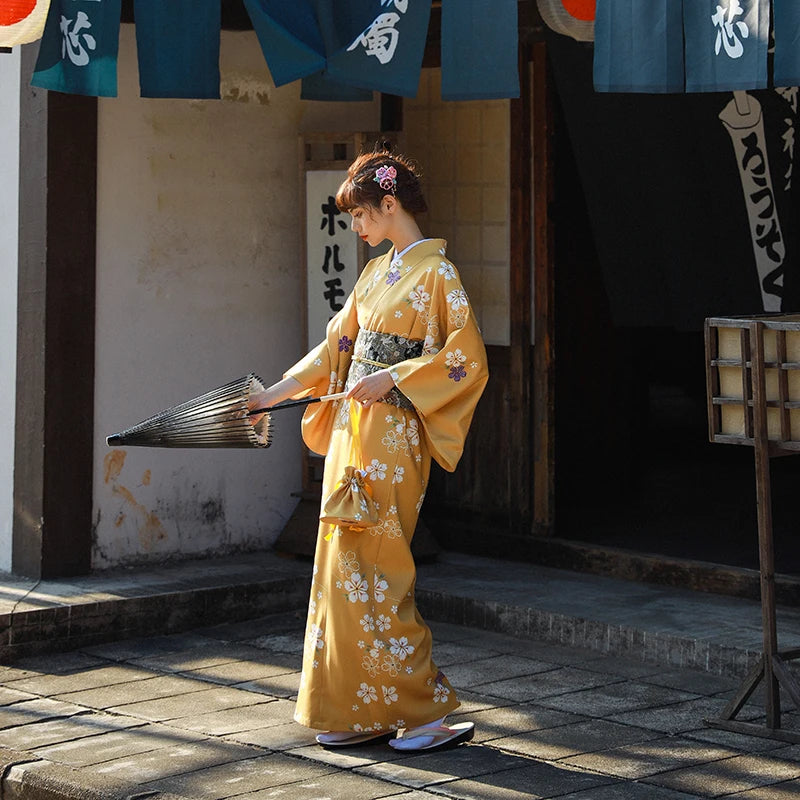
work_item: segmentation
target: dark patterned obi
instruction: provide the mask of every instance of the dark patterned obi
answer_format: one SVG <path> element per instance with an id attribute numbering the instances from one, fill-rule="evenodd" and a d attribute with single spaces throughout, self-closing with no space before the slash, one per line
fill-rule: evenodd
<path id="1" fill-rule="evenodd" d="M 355 341 L 353 355 L 344 389 L 348 392 L 360 378 L 391 366 L 405 360 L 421 356 L 423 348 L 423 340 L 408 339 L 402 336 L 370 331 L 361 328 Z M 414 405 L 397 387 L 393 387 L 390 392 L 378 401 L 413 411 Z"/>

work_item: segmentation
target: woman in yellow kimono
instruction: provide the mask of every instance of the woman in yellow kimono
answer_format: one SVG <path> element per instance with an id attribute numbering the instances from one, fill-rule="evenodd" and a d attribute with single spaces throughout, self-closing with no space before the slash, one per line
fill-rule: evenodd
<path id="1" fill-rule="evenodd" d="M 352 215 L 352 229 L 373 247 L 388 239 L 393 249 L 366 265 L 343 309 L 328 324 L 325 340 L 286 373 L 284 379 L 250 401 L 253 408 L 272 405 L 286 398 L 346 392 L 346 399 L 311 405 L 303 418 L 303 438 L 312 451 L 326 454 L 322 498 L 335 491 L 348 465 L 358 469 L 377 510 L 378 524 L 360 530 L 321 522 L 316 549 L 301 682 L 294 719 L 304 725 L 325 731 L 316 740 L 327 748 L 388 740 L 396 749 L 415 750 L 448 747 L 473 737 L 472 723 L 444 726 L 444 717 L 460 705 L 451 686 L 431 658 L 431 633 L 414 606 L 415 572 L 410 546 L 428 482 L 431 456 L 449 472 L 457 466 L 473 414 L 488 377 L 484 345 L 457 271 L 447 258 L 444 239 L 424 239 L 414 216 L 427 210 L 415 170 L 404 158 L 386 153 L 363 154 L 352 164 L 336 198 L 338 207 Z"/>

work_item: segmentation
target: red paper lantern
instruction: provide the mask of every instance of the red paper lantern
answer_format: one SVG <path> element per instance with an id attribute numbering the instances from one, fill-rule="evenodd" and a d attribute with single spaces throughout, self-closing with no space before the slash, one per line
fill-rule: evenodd
<path id="1" fill-rule="evenodd" d="M 545 23 L 552 29 L 558 33 L 569 36 L 580 41 L 592 41 L 594 37 L 594 23 L 596 15 L 596 0 L 536 0 L 541 15 Z"/>
<path id="2" fill-rule="evenodd" d="M 21 21 L 30 15 L 36 6 L 36 0 L 4 0 L 0 6 L 0 26 L 9 26 Z"/>
<path id="3" fill-rule="evenodd" d="M 0 47 L 10 47 L 34 41 L 41 38 L 49 9 L 50 0 L 0 0 Z"/>
<path id="4" fill-rule="evenodd" d="M 573 17 L 579 20 L 586 21 L 594 21 L 596 13 L 596 0 L 561 0 L 566 11 Z"/>

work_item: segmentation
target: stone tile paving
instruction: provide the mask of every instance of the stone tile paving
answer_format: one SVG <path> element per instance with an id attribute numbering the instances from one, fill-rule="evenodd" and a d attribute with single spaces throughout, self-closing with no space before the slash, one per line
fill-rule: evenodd
<path id="1" fill-rule="evenodd" d="M 561 796 L 558 800 L 697 800 L 696 796 L 648 785 L 636 783 L 614 783 L 588 790 Z"/>
<path id="2" fill-rule="evenodd" d="M 274 753 L 251 758 L 218 764 L 177 774 L 167 779 L 160 779 L 153 783 L 143 782 L 142 790 L 153 790 L 166 791 L 195 800 L 221 800 L 225 798 L 244 795 L 252 799 L 253 794 L 265 789 L 311 781 L 318 782 L 333 772 L 334 768 Z"/>
<path id="3" fill-rule="evenodd" d="M 32 747 L 41 758 L 75 767 L 83 767 L 115 761 L 146 753 L 178 747 L 184 745 L 205 741 L 207 737 L 194 733 L 158 724 L 139 724 L 136 728 L 126 728 L 120 727 L 116 730 L 47 746 Z"/>
<path id="4" fill-rule="evenodd" d="M 290 613 L 254 621 L 92 647 L 78 653 L 28 660 L 0 671 L 0 746 L 26 751 L 30 769 L 44 773 L 48 765 L 69 770 L 73 779 L 127 781 L 141 793 L 162 793 L 189 800 L 264 799 L 389 800 L 565 798 L 576 800 L 682 800 L 726 795 L 751 800 L 779 800 L 800 796 L 800 745 L 707 728 L 702 718 L 717 714 L 737 685 L 734 679 L 573 648 L 434 623 L 435 653 L 459 693 L 463 705 L 452 717 L 476 722 L 475 741 L 452 751 L 410 755 L 381 746 L 329 752 L 315 745 L 312 732 L 292 722 L 303 643 L 302 615 Z M 744 717 L 757 719 L 764 711 L 753 703 L 744 708 Z M 12 769 L 17 777 L 27 764 Z"/>
<path id="5" fill-rule="evenodd" d="M 798 796 L 798 785 L 796 781 L 790 781 L 782 783 L 774 784 L 726 796 L 732 800 L 795 800 Z"/>
<path id="6" fill-rule="evenodd" d="M 738 754 L 736 750 L 718 745 L 673 736 L 605 749 L 566 758 L 563 763 L 579 768 L 590 770 L 613 777 L 637 780 L 679 768 L 683 768 L 734 757 Z"/>
<path id="7" fill-rule="evenodd" d="M 541 669 L 513 679 L 486 683 L 479 685 L 480 690 L 487 695 L 504 698 L 518 702 L 525 702 L 563 695 L 571 696 L 579 691 L 611 684 L 625 682 L 623 678 L 615 674 L 604 673 L 571 667 L 554 667 L 550 664 L 550 669 Z M 576 708 L 564 708 L 575 712 Z M 572 701 L 567 700 L 568 705 Z"/>
<path id="8" fill-rule="evenodd" d="M 96 740 L 99 736 L 111 732 L 118 735 L 123 734 L 129 729 L 142 725 L 141 721 L 106 714 L 89 712 L 76 716 L 55 719 L 29 724 L 19 725 L 0 731 L 0 747 L 24 750 L 32 750 L 64 742 L 78 742 L 85 738 Z"/>
<path id="9" fill-rule="evenodd" d="M 606 717 L 614 714 L 622 716 L 632 711 L 661 708 L 697 698 L 701 695 L 661 687 L 630 680 L 621 680 L 609 674 L 605 680 L 594 688 L 578 688 L 572 692 L 543 697 L 539 702 L 545 706 L 575 713 L 586 713 L 586 709 L 590 708 L 593 716 Z"/>
<path id="10" fill-rule="evenodd" d="M 696 765 L 691 769 L 682 768 L 653 776 L 647 781 L 657 785 L 703 796 L 713 797 L 765 786 L 790 780 L 797 781 L 800 777 L 800 763 L 780 759 L 779 755 L 765 754 L 736 756 L 723 761 Z M 797 788 L 800 797 L 800 784 Z"/>
<path id="11" fill-rule="evenodd" d="M 580 754 L 604 750 L 612 743 L 624 745 L 660 738 L 660 734 L 653 731 L 596 719 L 527 733 L 522 733 L 492 740 L 493 745 L 503 749 L 550 761 L 556 761 Z"/>
<path id="12" fill-rule="evenodd" d="M 278 726 L 291 722 L 294 706 L 293 702 L 271 698 L 259 695 L 250 706 L 203 713 L 175 719 L 170 724 L 186 730 L 192 730 L 210 736 L 227 736 L 234 738 L 239 734 L 255 733 L 266 727 Z"/>
<path id="13" fill-rule="evenodd" d="M 718 697 L 698 697 L 687 701 L 665 704 L 660 706 L 640 708 L 634 711 L 617 713 L 609 715 L 609 719 L 626 724 L 637 725 L 670 734 L 680 733 L 701 724 L 703 720 L 718 717 L 727 702 Z M 760 711 L 747 707 L 738 714 L 738 719 L 746 721 L 757 717 Z"/>
<path id="14" fill-rule="evenodd" d="M 148 672 L 149 677 L 134 682 L 113 684 L 85 690 L 53 695 L 58 699 L 97 709 L 107 709 L 117 706 L 174 697 L 200 691 L 209 690 L 208 682 L 170 675 L 159 675 L 158 673 Z"/>
<path id="15" fill-rule="evenodd" d="M 493 685 L 494 682 L 512 679 L 511 683 L 516 683 L 517 679 L 541 672 L 553 671 L 553 665 L 548 663 L 514 655 L 496 654 L 490 657 L 454 664 L 448 667 L 447 674 L 450 681 L 455 685 L 466 685 L 477 687 L 484 685 Z"/>
<path id="16" fill-rule="evenodd" d="M 541 732 L 547 730 L 558 730 L 588 720 L 582 716 L 546 708 L 532 704 L 523 704 L 504 707 L 488 706 L 479 711 L 460 709 L 450 717 L 454 721 L 472 721 L 476 727 L 474 742 L 491 742 L 499 747 L 512 736 L 520 736 L 534 731 L 536 735 L 531 738 L 538 738 Z"/>
<path id="17" fill-rule="evenodd" d="M 189 693 L 191 697 L 184 693 L 152 700 L 124 704 L 109 708 L 110 712 L 131 716 L 155 722 L 163 722 L 202 713 L 207 713 L 252 705 L 254 701 L 253 693 L 230 687 L 217 687 Z"/>

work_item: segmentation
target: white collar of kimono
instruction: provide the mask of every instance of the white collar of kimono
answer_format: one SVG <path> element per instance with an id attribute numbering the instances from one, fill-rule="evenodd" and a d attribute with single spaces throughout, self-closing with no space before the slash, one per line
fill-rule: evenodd
<path id="1" fill-rule="evenodd" d="M 413 248 L 419 244 L 433 240 L 430 238 L 424 238 L 419 240 L 418 240 L 409 245 L 400 252 L 394 254 L 392 258 L 391 263 L 393 265 L 400 263 L 403 256 L 407 253 Z"/>

